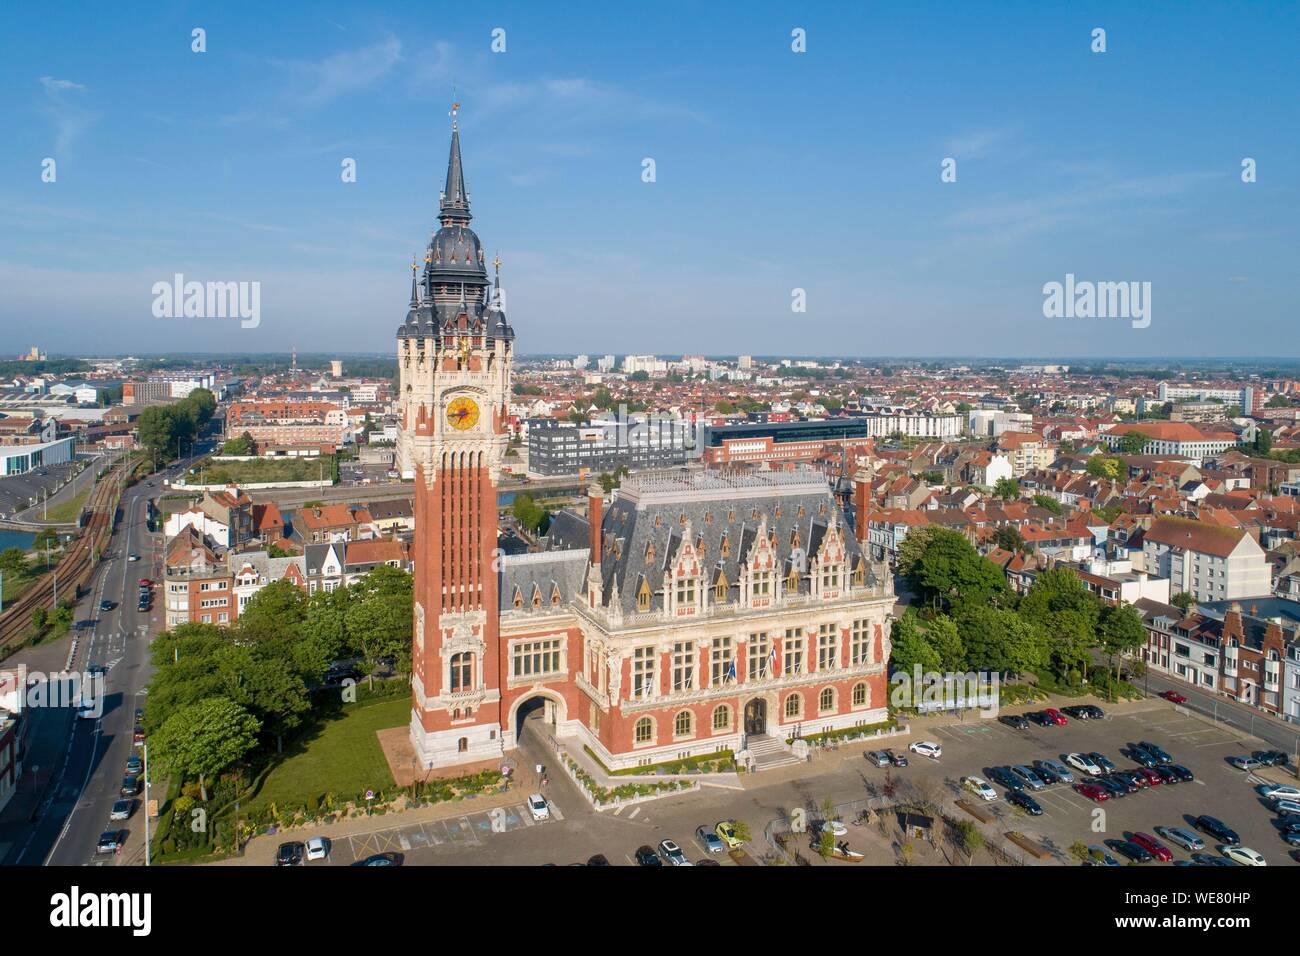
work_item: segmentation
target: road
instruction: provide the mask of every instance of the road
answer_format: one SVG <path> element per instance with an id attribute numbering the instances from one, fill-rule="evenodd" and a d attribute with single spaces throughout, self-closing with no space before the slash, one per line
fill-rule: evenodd
<path id="1" fill-rule="evenodd" d="M 149 645 L 164 623 L 164 595 L 157 585 L 150 612 L 137 611 L 138 579 L 161 580 L 161 535 L 151 535 L 146 528 L 147 499 L 160 493 L 161 483 L 158 477 L 125 490 L 119 506 L 119 520 L 110 545 L 91 580 L 90 590 L 77 605 L 77 646 L 68 670 L 82 674 L 93 663 L 106 668 L 103 714 L 96 720 L 77 720 L 72 707 L 29 707 L 26 712 L 30 723 L 27 768 L 34 780 L 36 803 L 30 817 L 16 819 L 12 803 L 0 823 L 0 865 L 133 865 L 144 860 L 144 803 L 141 796 L 130 820 L 112 825 L 129 831 L 128 841 L 121 855 L 96 857 L 94 850 L 100 833 L 109 828 L 110 807 L 118 798 L 127 758 L 139 752 L 133 742 L 134 712 L 140 706 L 151 672 Z M 29 670 L 62 671 L 70 650 L 71 636 L 53 645 L 28 651 L 19 652 L 10 662 L 29 664 Z M 99 605 L 105 598 L 115 603 L 111 611 L 100 612 Z M 127 560 L 132 553 L 140 555 L 137 562 Z"/>

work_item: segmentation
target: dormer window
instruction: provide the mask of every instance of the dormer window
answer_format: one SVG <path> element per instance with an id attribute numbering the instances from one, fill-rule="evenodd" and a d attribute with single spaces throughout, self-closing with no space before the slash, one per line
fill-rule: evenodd
<path id="1" fill-rule="evenodd" d="M 720 554 L 724 557 L 730 556 L 731 549 L 728 537 L 724 534 L 720 541 Z"/>
<path id="2" fill-rule="evenodd" d="M 643 579 L 637 594 L 637 608 L 641 611 L 647 611 L 650 609 L 652 594 L 647 581 Z"/>

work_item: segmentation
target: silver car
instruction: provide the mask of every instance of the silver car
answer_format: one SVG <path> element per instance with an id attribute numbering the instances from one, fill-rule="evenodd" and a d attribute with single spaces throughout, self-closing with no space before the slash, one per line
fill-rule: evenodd
<path id="1" fill-rule="evenodd" d="M 1010 770 L 1033 791 L 1040 791 L 1044 789 L 1044 783 L 1032 769 L 1021 765 L 1012 765 Z"/>
<path id="2" fill-rule="evenodd" d="M 1064 784 L 1072 784 L 1076 781 L 1074 774 L 1060 762 L 1048 759 L 1035 760 L 1033 765 L 1035 769 L 1042 767 L 1050 771 L 1058 777 Z"/>
<path id="3" fill-rule="evenodd" d="M 1182 827 L 1174 827 L 1156 826 L 1155 830 L 1156 834 L 1177 845 L 1189 851 L 1196 851 L 1204 849 L 1205 843 L 1198 835 Z"/>
<path id="4" fill-rule="evenodd" d="M 891 763 L 889 755 L 879 750 L 866 752 L 865 756 L 866 760 L 878 768 L 889 767 Z"/>

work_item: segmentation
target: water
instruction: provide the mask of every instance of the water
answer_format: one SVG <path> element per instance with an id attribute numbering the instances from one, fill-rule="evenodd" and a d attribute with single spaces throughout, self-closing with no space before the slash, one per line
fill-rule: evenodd
<path id="1" fill-rule="evenodd" d="M 0 553 L 9 548 L 18 547 L 26 551 L 31 550 L 35 537 L 34 533 L 0 529 Z"/>

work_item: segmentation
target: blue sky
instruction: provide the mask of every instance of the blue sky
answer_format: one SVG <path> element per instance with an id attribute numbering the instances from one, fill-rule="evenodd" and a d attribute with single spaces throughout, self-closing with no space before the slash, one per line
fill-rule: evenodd
<path id="1" fill-rule="evenodd" d="M 498 252 L 521 352 L 760 354 L 1113 356 L 1300 355 L 1297 307 L 1300 5 L 1294 3 L 1006 4 L 713 4 L 459 4 L 395 3 L 157 3 L 136 9 L 77 1 L 8 8 L 0 48 L 0 351 L 89 352 L 211 350 L 389 351 L 409 295 L 409 259 L 427 243 L 445 170 L 453 85 L 462 104 L 461 131 L 476 228 L 489 253 Z M 180 271 L 187 279 L 262 283 L 261 326 L 242 330 L 236 320 L 153 318 L 151 285 Z M 1044 319 L 1042 286 L 1070 273 L 1083 280 L 1152 282 L 1152 325 L 1141 330 L 1122 319 Z M 207 53 L 190 52 L 192 28 L 207 30 Z M 1258 182 L 1241 183 L 1242 158 L 1257 160 Z M 957 159 L 957 182 L 939 181 L 944 157 Z M 1107 52 L 1089 51 L 1093 27 L 1106 29 Z M 343 158 L 357 160 L 357 183 L 340 182 Z M 792 28 L 807 30 L 807 53 L 791 52 Z M 793 288 L 806 289 L 807 313 L 791 312 Z M 41 182 L 43 158 L 57 160 L 57 182 Z M 506 30 L 506 53 L 491 52 L 492 29 Z M 643 158 L 655 159 L 657 182 L 641 182 Z"/>

